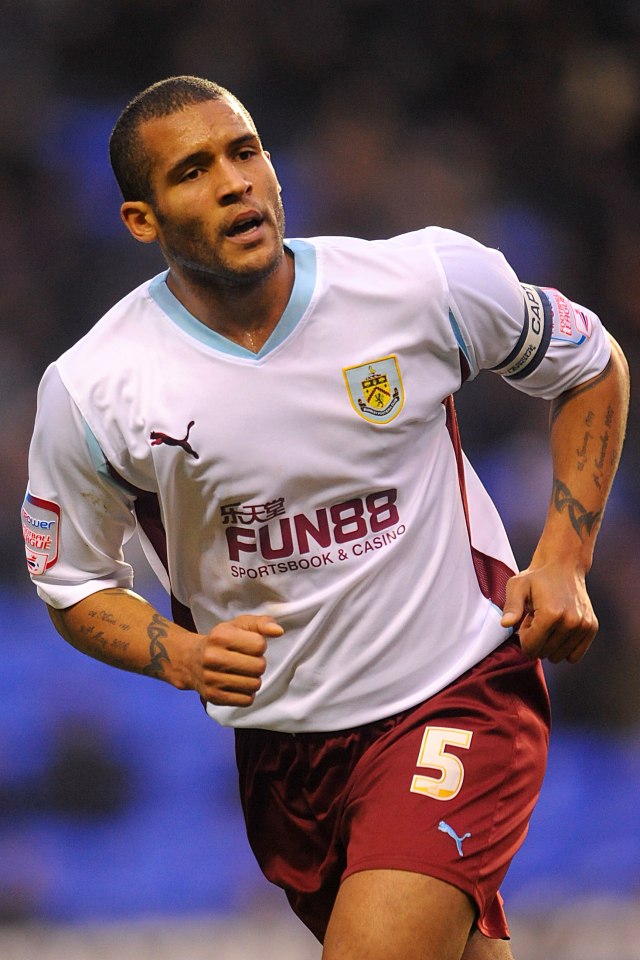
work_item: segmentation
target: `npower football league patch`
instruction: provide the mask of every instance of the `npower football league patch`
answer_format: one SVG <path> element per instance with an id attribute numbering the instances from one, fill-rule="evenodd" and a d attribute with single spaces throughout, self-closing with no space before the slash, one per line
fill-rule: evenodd
<path id="1" fill-rule="evenodd" d="M 38 498 L 27 492 L 21 511 L 23 535 L 25 542 L 27 564 L 29 572 L 32 576 L 40 576 L 56 563 L 58 558 L 60 521 L 61 513 L 59 505 L 54 502 Z"/>

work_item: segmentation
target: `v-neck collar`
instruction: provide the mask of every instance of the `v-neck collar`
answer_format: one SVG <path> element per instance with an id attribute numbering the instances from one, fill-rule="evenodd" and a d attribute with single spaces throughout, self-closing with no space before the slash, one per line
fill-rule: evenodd
<path id="1" fill-rule="evenodd" d="M 261 359 L 287 338 L 300 321 L 311 301 L 316 281 L 316 252 L 313 245 L 303 240 L 285 240 L 285 246 L 293 253 L 295 265 L 294 283 L 288 303 L 278 323 L 261 349 L 256 354 L 213 330 L 194 317 L 173 294 L 166 283 L 169 271 L 165 271 L 154 278 L 150 283 L 149 292 L 157 304 L 170 319 L 185 332 L 202 343 L 231 356 L 255 359 Z"/>

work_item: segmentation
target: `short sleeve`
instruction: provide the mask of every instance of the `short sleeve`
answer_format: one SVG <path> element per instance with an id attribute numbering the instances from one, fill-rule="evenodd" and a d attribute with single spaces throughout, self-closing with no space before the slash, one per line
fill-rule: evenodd
<path id="1" fill-rule="evenodd" d="M 549 399 L 599 374 L 605 367 L 610 355 L 610 341 L 597 315 L 587 308 L 573 302 L 556 290 L 521 282 L 502 254 L 460 234 L 442 230 L 437 241 L 437 250 L 448 286 L 449 316 L 458 344 L 468 363 L 470 379 L 486 368 L 502 376 L 508 383 L 525 393 Z"/>
<path id="2" fill-rule="evenodd" d="M 37 414 L 29 455 L 29 483 L 21 514 L 28 570 L 42 600 L 57 608 L 64 608 L 99 590 L 115 587 L 130 588 L 133 584 L 133 571 L 123 558 L 123 546 L 135 530 L 136 522 L 133 510 L 134 496 L 109 478 L 105 462 L 82 417 L 63 385 L 56 367 L 52 364 L 46 372 L 39 387 Z"/>

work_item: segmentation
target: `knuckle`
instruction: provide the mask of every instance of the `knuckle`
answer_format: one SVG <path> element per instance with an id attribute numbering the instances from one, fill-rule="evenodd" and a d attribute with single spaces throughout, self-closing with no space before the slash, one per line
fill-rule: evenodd
<path id="1" fill-rule="evenodd" d="M 262 655 L 267 649 L 267 639 L 263 635 L 259 635 L 258 641 L 256 645 L 257 651 Z"/>
<path id="2" fill-rule="evenodd" d="M 569 611 L 564 614 L 563 623 L 566 629 L 571 632 L 581 629 L 584 625 L 583 619 L 577 612 Z"/>
<path id="3" fill-rule="evenodd" d="M 228 659 L 226 649 L 215 646 L 210 646 L 205 650 L 203 660 L 204 665 L 208 670 L 213 671 L 223 670 Z"/>
<path id="4" fill-rule="evenodd" d="M 558 604 L 552 604 L 547 607 L 546 616 L 548 621 L 555 624 L 566 621 L 567 613 L 566 609 L 562 606 Z"/>
<path id="5" fill-rule="evenodd" d="M 218 649 L 226 643 L 226 639 L 227 633 L 225 624 L 219 624 L 206 636 L 205 649 L 207 651 Z"/>

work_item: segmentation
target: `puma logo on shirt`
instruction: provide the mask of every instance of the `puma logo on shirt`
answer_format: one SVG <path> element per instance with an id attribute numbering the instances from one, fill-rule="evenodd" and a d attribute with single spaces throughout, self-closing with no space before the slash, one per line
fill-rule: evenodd
<path id="1" fill-rule="evenodd" d="M 170 436 L 162 432 L 156 431 L 151 431 L 150 435 L 151 445 L 158 445 L 165 444 L 169 446 L 179 446 L 189 455 L 199 460 L 199 455 L 192 447 L 188 441 L 190 431 L 196 422 L 192 420 L 188 425 L 186 434 L 184 438 L 178 439 Z"/>

